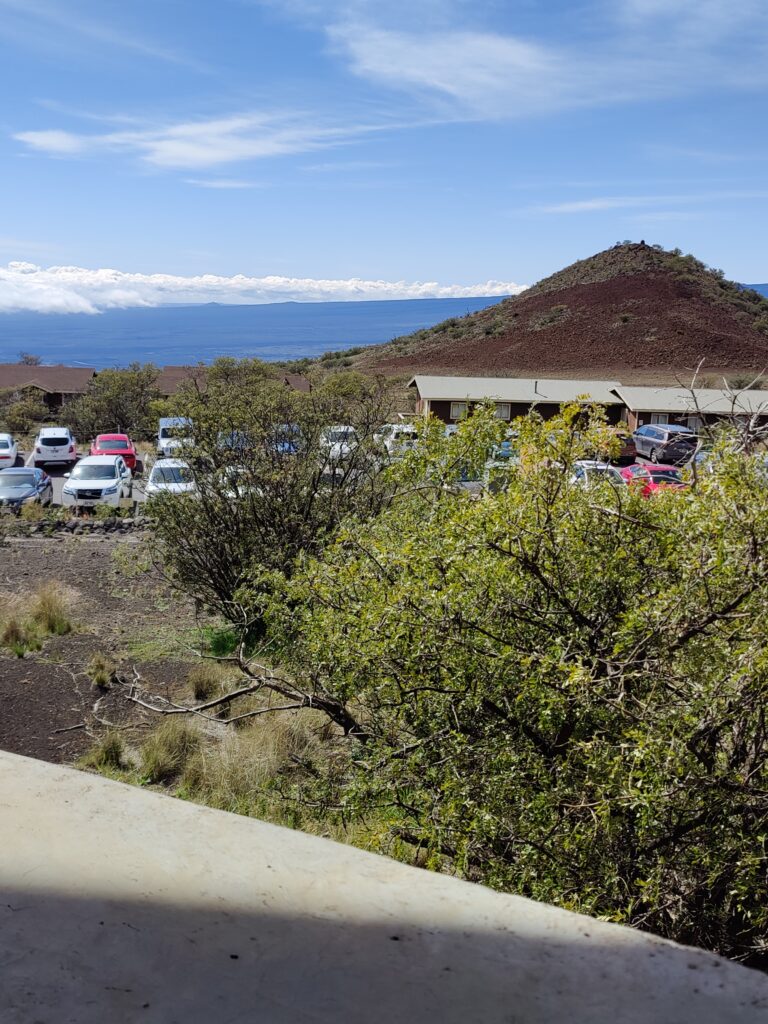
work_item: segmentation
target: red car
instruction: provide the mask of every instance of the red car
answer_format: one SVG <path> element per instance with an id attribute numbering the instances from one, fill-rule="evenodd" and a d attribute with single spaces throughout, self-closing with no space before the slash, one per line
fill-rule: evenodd
<path id="1" fill-rule="evenodd" d="M 661 489 L 671 488 L 678 490 L 689 486 L 683 479 L 679 468 L 671 465 L 657 464 L 648 466 L 635 463 L 625 467 L 620 470 L 622 476 L 628 485 L 642 488 L 641 492 L 643 497 L 648 497 L 653 493 Z"/>
<path id="2" fill-rule="evenodd" d="M 126 434 L 112 433 L 114 434 L 99 434 L 90 446 L 89 455 L 96 456 L 113 455 L 122 457 L 128 467 L 132 472 L 136 469 L 138 454 L 134 444 Z"/>

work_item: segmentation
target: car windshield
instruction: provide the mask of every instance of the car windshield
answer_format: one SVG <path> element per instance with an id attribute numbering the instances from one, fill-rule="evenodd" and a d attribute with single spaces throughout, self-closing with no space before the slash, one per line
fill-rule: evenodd
<path id="1" fill-rule="evenodd" d="M 407 431 L 398 431 L 393 433 L 393 441 L 413 441 L 417 440 L 417 433 L 414 431 Z"/>
<path id="2" fill-rule="evenodd" d="M 97 438 L 96 447 L 106 450 L 128 450 L 131 444 L 125 439 L 101 438 Z"/>
<path id="3" fill-rule="evenodd" d="M 95 480 L 114 479 L 117 475 L 117 470 L 116 465 L 102 464 L 79 464 L 71 471 L 71 479 L 76 480 Z"/>
<path id="4" fill-rule="evenodd" d="M 189 428 L 182 425 L 176 425 L 178 426 L 163 427 L 160 432 L 160 437 L 163 439 L 184 439 L 188 437 L 190 432 Z"/>
<path id="5" fill-rule="evenodd" d="M 34 474 L 30 473 L 9 473 L 0 475 L 0 491 L 12 490 L 33 487 L 35 482 Z"/>
<path id="6" fill-rule="evenodd" d="M 349 429 L 345 430 L 331 430 L 327 432 L 326 437 L 329 442 L 335 444 L 353 441 L 355 437 L 355 433 L 353 429 Z"/>
<path id="7" fill-rule="evenodd" d="M 0 440 L 0 450 L 6 450 L 10 449 L 11 445 L 10 444 L 7 440 L 1 439 Z"/>
<path id="8" fill-rule="evenodd" d="M 60 436 L 50 436 L 41 438 L 40 440 L 43 445 L 55 447 L 63 446 L 68 444 L 69 440 L 67 436 Z"/>
<path id="9" fill-rule="evenodd" d="M 186 484 L 192 482 L 192 475 L 190 470 L 187 466 L 169 467 L 155 467 L 151 476 L 151 482 L 155 484 Z"/>

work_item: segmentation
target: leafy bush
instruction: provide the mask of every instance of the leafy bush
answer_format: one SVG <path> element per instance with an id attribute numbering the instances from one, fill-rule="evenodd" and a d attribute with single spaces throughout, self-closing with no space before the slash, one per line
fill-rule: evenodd
<path id="1" fill-rule="evenodd" d="M 569 464 L 608 443 L 599 415 L 573 406 L 554 421 L 518 421 L 521 465 L 504 492 L 475 501 L 439 486 L 416 488 L 367 524 L 356 524 L 288 587 L 286 608 L 275 607 L 274 634 L 285 669 L 309 693 L 340 702 L 359 723 L 349 734 L 349 759 L 321 784 L 335 786 L 347 814 L 386 810 L 390 835 L 427 851 L 432 863 L 490 885 L 760 963 L 768 947 L 768 731 L 764 710 L 768 694 L 768 560 L 768 492 L 761 460 L 730 451 L 726 438 L 716 447 L 709 472 L 686 492 L 661 492 L 651 500 L 604 484 L 587 489 L 569 484 Z M 439 481 L 452 463 L 450 442 L 437 438 L 402 470 Z"/>

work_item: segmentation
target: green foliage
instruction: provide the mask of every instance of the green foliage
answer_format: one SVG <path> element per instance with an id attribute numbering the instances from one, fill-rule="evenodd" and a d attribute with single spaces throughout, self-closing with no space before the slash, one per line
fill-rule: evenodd
<path id="1" fill-rule="evenodd" d="M 354 374 L 333 374 L 307 394 L 287 389 L 265 364 L 221 359 L 211 368 L 205 389 L 190 386 L 179 396 L 176 411 L 193 423 L 193 446 L 187 451 L 195 472 L 196 493 L 189 495 L 160 494 L 147 505 L 156 529 L 157 557 L 174 583 L 204 606 L 220 615 L 237 634 L 230 651 L 243 639 L 251 648 L 263 633 L 262 613 L 272 591 L 303 551 L 319 552 L 349 513 L 362 519 L 381 508 L 392 489 L 378 469 L 374 431 L 390 415 L 391 389 L 388 383 Z M 323 442 L 323 430 L 338 423 L 355 427 L 360 444 L 342 458 L 334 458 Z"/>
<path id="2" fill-rule="evenodd" d="M 156 386 L 158 369 L 150 364 L 133 363 L 126 369 L 103 369 L 89 384 L 85 394 L 70 404 L 67 409 L 68 418 L 78 436 L 85 438 L 104 432 L 124 432 L 130 434 L 134 440 L 151 438 L 154 434 L 157 426 L 155 403 L 161 398 Z"/>
<path id="3" fill-rule="evenodd" d="M 8 432 L 19 435 L 30 432 L 36 424 L 45 420 L 50 414 L 35 390 L 30 390 L 19 397 L 18 393 L 13 391 L 6 391 L 0 394 L 0 421 Z"/>
<path id="4" fill-rule="evenodd" d="M 505 492 L 475 500 L 446 486 L 457 464 L 482 456 L 495 425 L 488 410 L 474 415 L 449 442 L 435 431 L 401 469 L 406 483 L 420 478 L 422 487 L 404 486 L 397 501 L 364 524 L 356 522 L 290 583 L 273 608 L 273 650 L 307 691 L 341 702 L 361 724 L 345 765 L 324 778 L 347 815 L 386 814 L 390 839 L 415 845 L 435 865 L 497 887 L 757 962 L 764 952 L 768 925 L 765 843 L 768 832 L 768 659 L 764 645 L 768 624 L 768 488 L 760 460 L 732 452 L 726 436 L 717 444 L 709 472 L 686 492 L 661 492 L 651 499 L 602 483 L 586 489 L 569 483 L 571 461 L 610 445 L 610 435 L 599 413 L 573 406 L 545 424 L 533 416 L 518 422 L 521 463 Z"/>

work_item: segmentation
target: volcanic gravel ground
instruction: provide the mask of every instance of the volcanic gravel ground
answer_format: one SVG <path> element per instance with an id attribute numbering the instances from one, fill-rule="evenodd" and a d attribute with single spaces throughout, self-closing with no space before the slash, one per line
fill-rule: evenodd
<path id="1" fill-rule="evenodd" d="M 52 579 L 72 590 L 74 632 L 45 640 L 42 650 L 19 658 L 0 648 L 0 748 L 53 762 L 71 762 L 92 745 L 96 734 L 113 725 L 125 730 L 126 738 L 139 742 L 144 730 L 159 720 L 125 699 L 125 688 L 116 684 L 103 693 L 94 688 L 85 670 L 94 653 L 106 654 L 119 663 L 121 675 L 131 679 L 134 666 L 141 675 L 143 688 L 171 697 L 184 692 L 183 683 L 191 663 L 157 655 L 131 659 L 128 650 L 131 641 L 145 639 L 151 645 L 158 622 L 170 623 L 180 630 L 193 625 L 192 608 L 174 598 L 162 583 L 145 578 L 130 580 L 122 579 L 111 556 L 117 545 L 136 543 L 112 538 L 86 539 L 56 539 L 13 541 L 0 551 L 0 592 L 26 594 Z"/>

